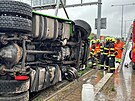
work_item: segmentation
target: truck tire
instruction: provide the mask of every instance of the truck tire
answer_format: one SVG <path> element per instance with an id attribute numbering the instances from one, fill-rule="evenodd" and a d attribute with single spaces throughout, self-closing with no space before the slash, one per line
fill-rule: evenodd
<path id="1" fill-rule="evenodd" d="M 78 78 L 79 76 L 77 71 L 74 67 L 70 67 L 66 69 L 68 70 L 64 73 L 65 77 L 68 81 L 72 81 Z"/>
<path id="2" fill-rule="evenodd" d="M 86 22 L 82 20 L 75 20 L 74 23 L 75 21 L 76 28 L 80 30 L 81 32 L 82 41 L 83 40 L 87 40 L 89 35 L 90 35 L 91 31 L 91 26 Z"/>
<path id="3" fill-rule="evenodd" d="M 129 57 L 132 61 L 132 49 L 129 53 Z"/>
<path id="4" fill-rule="evenodd" d="M 30 84 L 30 80 L 23 81 L 9 80 L 0 80 L 0 93 L 1 95 L 8 94 L 15 94 L 25 92 L 29 90 Z"/>
<path id="5" fill-rule="evenodd" d="M 0 101 L 29 101 L 29 92 L 28 91 L 17 95 L 11 96 L 0 96 Z"/>
<path id="6" fill-rule="evenodd" d="M 22 16 L 29 16 L 27 17 L 32 18 L 32 7 L 29 5 L 25 3 L 17 1 L 7 0 L 0 0 L 0 13 L 3 14 L 19 15 Z"/>
<path id="7" fill-rule="evenodd" d="M 4 32 L 2 31 L 7 32 L 7 31 L 14 32 L 31 32 L 32 30 L 32 21 L 24 18 L 19 17 L 7 16 L 0 16 L 0 31 Z"/>

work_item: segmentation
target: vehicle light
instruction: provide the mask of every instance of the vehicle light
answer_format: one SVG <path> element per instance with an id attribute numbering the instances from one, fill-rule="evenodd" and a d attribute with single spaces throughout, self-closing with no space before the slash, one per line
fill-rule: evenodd
<path id="1" fill-rule="evenodd" d="M 26 80 L 28 80 L 28 76 L 15 76 L 15 80 L 21 81 Z"/>

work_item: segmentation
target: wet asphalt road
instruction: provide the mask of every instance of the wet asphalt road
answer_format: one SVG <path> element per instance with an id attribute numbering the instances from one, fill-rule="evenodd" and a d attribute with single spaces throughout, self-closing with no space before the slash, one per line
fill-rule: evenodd
<path id="1" fill-rule="evenodd" d="M 129 57 L 129 53 L 131 48 L 131 42 L 129 45 L 129 50 L 127 51 L 125 60 L 123 66 L 122 71 L 119 73 L 116 72 L 115 74 L 114 83 L 115 88 L 117 93 L 116 94 L 115 101 L 135 101 L 135 70 L 132 69 L 131 61 Z M 129 66 L 124 66 L 127 64 Z"/>
<path id="2" fill-rule="evenodd" d="M 128 49 L 127 54 L 126 52 L 126 56 L 123 66 L 122 70 L 119 74 L 117 69 L 116 72 L 114 74 L 114 81 L 113 85 L 108 85 L 112 88 L 114 88 L 114 91 L 104 91 L 106 92 L 101 91 L 97 97 L 98 97 L 98 100 L 95 101 L 135 101 L 135 70 L 133 70 L 131 65 L 131 61 L 129 57 L 129 53 L 131 49 L 131 44 L 130 42 Z M 124 66 L 127 64 L 129 66 Z M 119 65 L 117 64 L 116 64 L 117 66 Z"/>

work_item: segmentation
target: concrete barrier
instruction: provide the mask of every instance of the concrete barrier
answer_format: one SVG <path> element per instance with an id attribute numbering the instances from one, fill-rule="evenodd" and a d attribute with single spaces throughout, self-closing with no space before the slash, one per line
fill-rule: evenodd
<path id="1" fill-rule="evenodd" d="M 113 73 L 108 73 L 96 84 L 94 90 L 95 88 L 95 97 L 97 95 L 99 91 L 103 88 L 108 81 L 113 75 Z"/>

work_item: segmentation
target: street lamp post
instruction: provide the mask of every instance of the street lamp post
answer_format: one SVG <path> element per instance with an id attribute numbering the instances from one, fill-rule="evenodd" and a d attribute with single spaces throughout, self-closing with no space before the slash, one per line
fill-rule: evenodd
<path id="1" fill-rule="evenodd" d="M 123 14 L 124 5 L 120 6 L 122 7 L 122 16 L 121 29 L 121 39 L 122 41 L 123 31 L 123 16 L 124 12 Z"/>
<path id="2" fill-rule="evenodd" d="M 101 12 L 102 0 L 98 0 L 98 13 L 97 17 L 98 15 L 97 22 L 97 38 L 100 39 L 100 35 L 101 27 Z"/>
<path id="3" fill-rule="evenodd" d="M 123 24 L 124 14 L 123 10 L 124 12 L 124 6 L 126 6 L 135 5 L 135 3 L 130 3 L 132 4 L 127 4 L 115 5 L 111 5 L 112 7 L 115 6 L 120 6 L 122 10 L 120 11 L 122 11 L 121 15 L 122 13 L 121 19 L 122 23 L 121 21 L 121 38 L 122 40 L 123 32 Z"/>
<path id="4" fill-rule="evenodd" d="M 112 7 L 115 6 L 121 6 L 122 11 L 121 9 L 122 14 L 121 12 L 122 16 L 121 17 L 121 36 L 120 34 L 122 40 L 123 30 L 123 19 L 124 17 L 123 16 L 124 12 L 123 14 L 124 9 L 123 11 L 124 7 L 124 5 L 112 5 Z"/>

